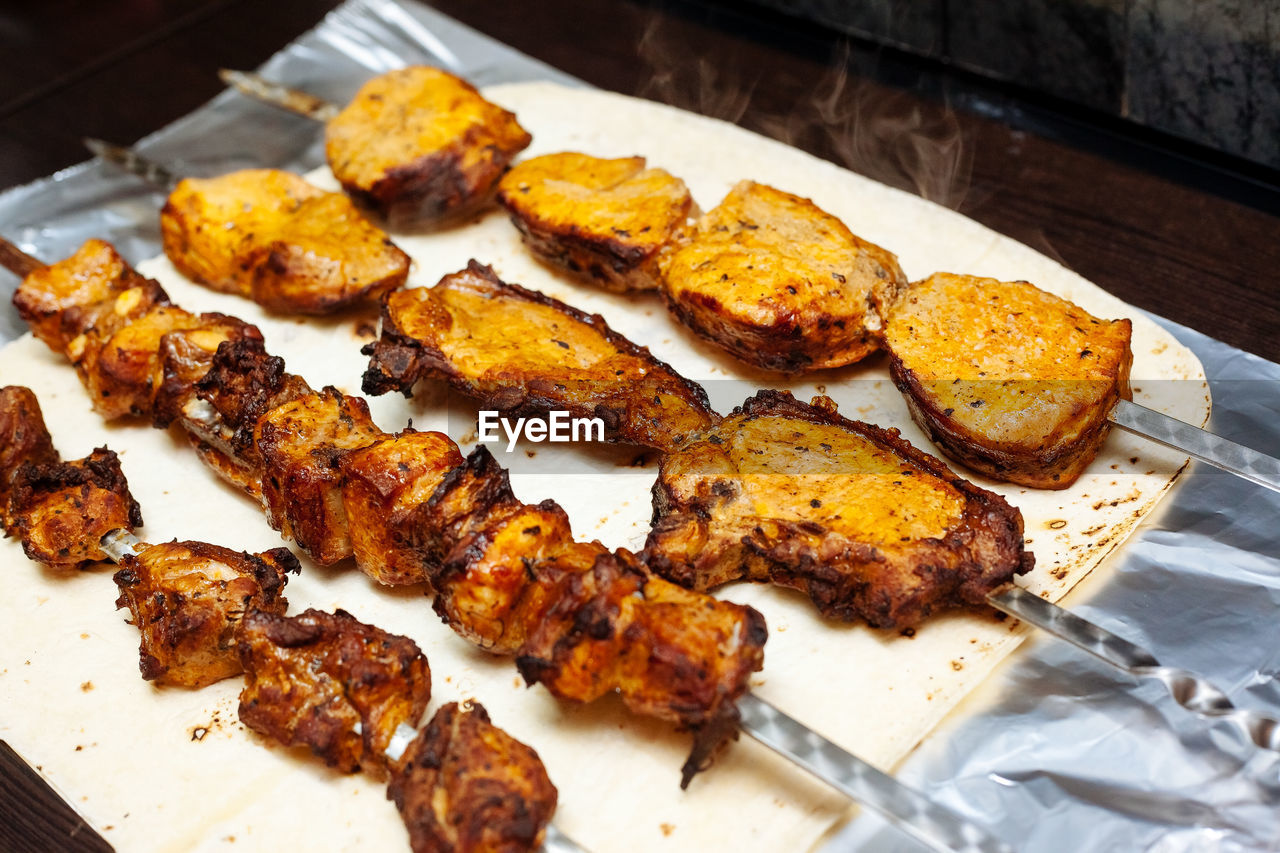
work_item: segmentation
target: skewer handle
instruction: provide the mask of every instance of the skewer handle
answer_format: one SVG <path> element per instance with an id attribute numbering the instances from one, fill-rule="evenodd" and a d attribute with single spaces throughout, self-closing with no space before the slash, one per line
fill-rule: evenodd
<path id="1" fill-rule="evenodd" d="M 1236 708 L 1225 693 L 1197 674 L 1183 669 L 1161 665 L 1151 652 L 1020 587 L 1013 586 L 989 595 L 987 600 L 994 607 L 1033 625 L 1091 654 L 1118 669 L 1138 678 L 1154 678 L 1164 683 L 1172 697 L 1183 707 L 1204 718 L 1226 721 L 1240 730 L 1258 747 L 1280 752 L 1280 720 L 1257 711 Z"/>
<path id="2" fill-rule="evenodd" d="M 17 246 L 0 236 L 0 265 L 19 277 L 24 278 L 37 270 L 45 268 L 45 264 L 36 258 L 26 253 Z"/>
<path id="3" fill-rule="evenodd" d="M 82 141 L 92 153 L 106 161 L 119 167 L 128 173 L 138 177 L 167 192 L 172 190 L 179 182 L 179 178 L 162 166 L 149 160 L 130 148 L 115 145 L 99 139 L 87 138 Z"/>
<path id="4" fill-rule="evenodd" d="M 762 699 L 747 692 L 738 702 L 742 731 L 851 798 L 880 813 L 906 832 L 934 849 L 962 853 L 1012 853 L 1012 848 L 980 827 L 947 808 L 931 801 L 922 793 L 901 783 L 803 725 Z"/>
<path id="5" fill-rule="evenodd" d="M 1116 426 L 1144 437 L 1164 446 L 1183 452 L 1199 460 L 1252 482 L 1280 492 L 1280 459 L 1262 453 L 1146 407 L 1121 399 L 1108 417 Z"/>
<path id="6" fill-rule="evenodd" d="M 263 102 L 295 113 L 322 123 L 328 122 L 339 114 L 340 107 L 304 92 L 292 89 L 269 81 L 256 74 L 222 68 L 219 72 L 220 80 L 244 94 Z"/>

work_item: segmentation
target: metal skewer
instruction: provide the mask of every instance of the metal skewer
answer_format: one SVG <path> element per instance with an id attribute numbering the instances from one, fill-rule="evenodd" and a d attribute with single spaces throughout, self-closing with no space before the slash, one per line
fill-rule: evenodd
<path id="1" fill-rule="evenodd" d="M 1039 628 L 1085 651 L 1116 668 L 1136 678 L 1154 678 L 1164 683 L 1173 699 L 1183 707 L 1206 719 L 1225 721 L 1244 733 L 1256 746 L 1280 753 L 1280 720 L 1258 711 L 1237 708 L 1225 693 L 1197 674 L 1183 669 L 1161 665 L 1151 652 L 1018 586 L 1011 586 L 988 595 L 987 600 L 992 606 Z"/>
<path id="2" fill-rule="evenodd" d="M 146 158 L 131 148 L 117 145 L 96 138 L 84 138 L 83 143 L 93 154 L 114 165 L 118 166 L 127 173 L 138 177 L 167 192 L 172 191 L 181 179 L 166 168 Z"/>
<path id="3" fill-rule="evenodd" d="M 241 93 L 258 100 L 320 122 L 327 122 L 336 117 L 341 110 L 340 107 L 309 94 L 271 82 L 254 73 L 225 69 L 220 69 L 218 73 L 221 80 Z"/>
<path id="4" fill-rule="evenodd" d="M 1280 460 L 1216 435 L 1208 431 L 1122 398 L 1108 416 L 1110 421 L 1118 427 L 1190 456 L 1254 483 L 1280 492 Z"/>

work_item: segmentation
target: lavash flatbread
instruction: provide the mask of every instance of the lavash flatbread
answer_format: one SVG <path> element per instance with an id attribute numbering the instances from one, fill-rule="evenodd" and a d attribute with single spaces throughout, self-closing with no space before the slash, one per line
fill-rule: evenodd
<path id="1" fill-rule="evenodd" d="M 331 773 L 310 758 L 267 746 L 235 721 L 236 679 L 195 692 L 151 687 L 137 676 L 137 632 L 111 606 L 116 593 L 107 568 L 65 576 L 32 565 L 11 539 L 0 544 L 0 619 L 7 628 L 0 652 L 0 733 L 118 849 L 406 849 L 406 833 L 378 783 Z M 380 589 L 347 563 L 323 569 L 304 562 L 304 572 L 287 590 L 292 610 L 342 607 L 386 629 L 414 637 L 430 657 L 437 703 L 470 696 L 485 702 L 497 724 L 538 749 L 561 793 L 557 824 L 592 850 L 806 849 L 846 812 L 845 801 L 745 738 L 684 793 L 676 785 L 688 739 L 628 713 L 613 699 L 583 708 L 562 707 L 539 688 L 525 690 L 509 660 L 487 658 L 439 624 L 421 588 Z M 1208 389 L 1196 358 L 1150 320 L 1044 256 L 942 208 L 722 122 L 614 94 L 537 83 L 490 87 L 485 96 L 516 112 L 535 140 L 525 157 L 567 149 L 612 157 L 638 154 L 684 178 L 701 206 L 711 206 L 745 176 L 812 198 L 861 236 L 895 251 L 912 279 L 940 270 L 1031 281 L 1104 317 L 1134 320 L 1134 399 L 1198 425 L 1208 420 Z M 771 628 L 758 693 L 876 765 L 891 769 L 1025 634 L 1016 623 L 977 613 L 933 619 L 911 638 L 822 621 L 801 595 L 743 584 L 721 594 L 761 609 Z M 707 387 L 717 409 L 725 412 L 759 387 L 789 388 L 802 400 L 819 391 L 834 397 L 845 415 L 899 428 L 913 443 L 932 452 L 889 380 L 883 360 L 788 383 L 742 367 L 671 321 L 657 298 L 619 296 L 571 284 L 530 258 L 504 215 L 495 211 L 464 227 L 426 236 L 395 236 L 416 261 L 410 286 L 428 285 L 474 258 L 493 264 L 499 275 L 605 316 L 612 326 Z M 93 414 L 71 368 L 28 336 L 0 350 L 0 382 L 35 388 L 60 451 L 71 458 L 105 442 L 117 451 L 146 518 L 146 539 L 192 538 L 255 551 L 280 544 L 257 508 L 205 471 L 179 437 L 138 424 L 107 427 Z M 1099 564 L 1129 534 L 1175 479 L 1186 459 L 1116 431 L 1086 474 L 1065 492 L 1041 492 L 982 481 L 1022 509 L 1038 566 L 1022 583 L 1056 600 Z M 647 532 L 655 465 L 635 468 L 636 449 L 543 444 L 496 452 L 524 501 L 554 498 L 566 506 L 579 536 L 635 548 Z M 328 383 L 357 394 L 364 363 L 352 320 L 271 319 L 249 302 L 192 286 L 159 258 L 141 265 L 188 311 L 224 310 L 261 325 L 271 350 L 315 386 Z M 445 429 L 462 440 L 469 411 L 425 386 L 412 401 L 391 396 L 370 400 L 379 426 Z M 313 178 L 336 188 L 327 171 Z"/>

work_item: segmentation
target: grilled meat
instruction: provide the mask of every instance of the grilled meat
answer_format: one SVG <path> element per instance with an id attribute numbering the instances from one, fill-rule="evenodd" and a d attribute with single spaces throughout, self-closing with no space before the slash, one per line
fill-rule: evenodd
<path id="1" fill-rule="evenodd" d="M 437 547 L 435 551 L 427 544 L 419 508 L 427 502 L 450 470 L 461 464 L 463 459 L 456 445 L 444 433 L 409 430 L 348 453 L 339 461 L 343 478 L 342 497 L 353 554 L 362 571 L 381 583 L 392 585 L 419 583 L 427 580 L 427 566 L 441 558 Z"/>
<path id="2" fill-rule="evenodd" d="M 348 773 L 363 769 L 380 779 L 386 775 L 386 751 L 398 725 L 416 726 L 430 699 L 430 673 L 426 658 L 414 641 L 361 622 L 341 609 L 331 614 L 311 609 L 293 617 L 253 610 L 242 619 L 238 634 L 238 651 L 247 682 L 240 696 L 239 717 L 250 729 L 287 746 L 305 746 L 331 766 Z"/>
<path id="3" fill-rule="evenodd" d="M 517 164 L 503 177 L 498 186 L 498 201 L 508 212 L 533 255 L 584 280 L 612 291 L 653 290 L 660 284 L 658 257 L 669 250 L 688 228 L 690 215 L 696 215 L 693 200 L 684 182 L 661 169 L 647 168 L 644 157 L 605 159 L 572 152 L 540 156 Z"/>
<path id="4" fill-rule="evenodd" d="M 364 348 L 371 357 L 362 390 L 375 395 L 397 390 L 408 394 L 420 377 L 442 378 L 459 391 L 509 415 L 542 414 L 551 409 L 564 410 L 576 417 L 598 417 L 604 422 L 606 438 L 669 450 L 689 435 L 712 424 L 717 417 L 709 407 L 705 391 L 612 329 L 597 315 L 587 315 L 545 295 L 502 282 L 490 268 L 472 261 L 466 270 L 444 277 L 434 288 L 404 290 L 384 299 L 380 339 Z"/>
<path id="5" fill-rule="evenodd" d="M 654 525 L 643 553 L 650 568 L 679 583 L 702 591 L 737 579 L 766 580 L 807 593 L 823 615 L 843 620 L 862 619 L 875 628 L 912 627 L 938 608 L 982 605 L 987 593 L 1033 566 L 1033 556 L 1024 551 L 1022 516 L 1001 497 L 962 480 L 938 460 L 914 448 L 896 432 L 840 417 L 830 399 L 819 397 L 806 406 L 784 393 L 763 390 L 715 427 L 664 459 L 654 489 Z"/>
<path id="6" fill-rule="evenodd" d="M 183 179 L 169 197 L 160 215 L 164 252 L 183 274 L 216 290 L 246 296 L 273 312 L 323 314 L 373 299 L 404 284 L 411 260 L 378 228 L 366 220 L 345 196 L 321 190 L 289 172 L 262 169 L 241 171 L 209 179 Z"/>
<path id="7" fill-rule="evenodd" d="M 97 411 L 107 420 L 128 415 L 146 415 L 152 411 L 160 357 L 160 342 L 168 333 L 197 330 L 206 325 L 206 320 L 171 305 L 159 305 L 123 326 L 109 337 L 86 347 L 77 364 Z"/>
<path id="8" fill-rule="evenodd" d="M 407 827 L 413 853 L 516 853 L 537 850 L 557 804 L 557 793 L 536 752 L 492 724 L 483 705 L 449 703 L 441 707 L 392 770 L 387 797 L 394 801 Z"/>
<path id="9" fill-rule="evenodd" d="M 11 531 L 9 508 L 11 484 L 19 469 L 25 464 L 49 466 L 59 464 L 60 457 L 46 428 L 37 398 L 30 389 L 20 386 L 7 386 L 0 389 L 0 526 L 7 532 Z"/>
<path id="10" fill-rule="evenodd" d="M 913 418 L 947 456 L 977 472 L 1002 480 L 1038 488 L 1062 489 L 1071 485 L 1096 455 L 1110 428 L 1107 416 L 1119 399 L 1132 399 L 1129 387 L 1131 324 L 1127 319 L 1108 321 L 1096 318 L 1077 306 L 1026 283 L 940 273 L 912 286 L 889 314 L 886 336 L 892 378 L 906 398 Z"/>
<path id="11" fill-rule="evenodd" d="M 847 365 L 862 359 L 880 346 L 882 318 L 907 281 L 893 254 L 852 234 L 844 224 L 806 199 L 746 180 L 735 186 L 720 205 L 699 219 L 690 240 L 661 259 L 665 295 L 671 312 L 694 332 L 745 362 L 772 370 L 800 372 Z"/>
<path id="12" fill-rule="evenodd" d="M 750 674 L 761 669 L 766 632 L 763 617 L 753 609 L 682 590 L 652 575 L 626 551 L 611 553 L 598 543 L 575 543 L 564 510 L 550 500 L 534 506 L 521 503 L 511 492 L 506 472 L 482 446 L 446 479 L 424 509 L 449 552 L 431 576 L 437 612 L 457 633 L 492 651 L 516 655 L 517 665 L 529 683 L 541 682 L 557 697 L 585 703 L 616 689 L 631 710 L 695 729 L 695 751 L 685 769 L 684 785 L 732 730 L 737 718 L 734 701 L 747 689 Z"/>
<path id="13" fill-rule="evenodd" d="M 142 525 L 140 507 L 131 495 L 116 454 L 105 448 L 96 448 L 84 459 L 68 462 L 26 463 L 19 467 L 10 481 L 9 508 L 9 533 L 20 538 L 26 557 L 51 567 L 66 568 L 79 567 L 107 558 L 99 546 L 100 537 L 114 529 L 132 530 Z"/>
<path id="14" fill-rule="evenodd" d="M 196 397 L 195 386 L 210 370 L 221 343 L 248 340 L 262 344 L 262 335 L 258 328 L 233 317 L 211 313 L 200 315 L 200 324 L 194 328 L 169 332 L 160 338 L 157 348 L 157 364 L 153 371 L 151 379 L 153 386 L 151 413 L 153 425 L 164 428 L 183 417 L 184 410 Z"/>
<path id="15" fill-rule="evenodd" d="M 160 684 L 199 688 L 242 672 L 234 635 L 243 615 L 252 609 L 282 616 L 288 604 L 283 594 L 288 572 L 299 572 L 298 559 L 285 547 L 254 555 L 200 542 L 187 541 L 148 546 L 138 554 L 125 554 L 113 579 L 120 591 L 116 607 L 127 607 L 141 634 L 140 667 L 143 678 Z"/>
<path id="16" fill-rule="evenodd" d="M 326 155 L 332 172 L 347 192 L 397 224 L 406 225 L 434 222 L 444 217 L 466 213 L 485 201 L 512 158 L 530 144 L 531 138 L 517 122 L 513 114 L 485 100 L 468 82 L 436 68 L 411 66 L 375 77 L 363 86 L 349 104 L 326 125 Z"/>
<path id="17" fill-rule="evenodd" d="M 368 446 L 384 435 L 370 419 L 367 403 L 360 397 L 346 397 L 336 389 L 328 386 L 324 390 L 275 407 L 258 418 L 253 441 L 264 462 L 263 501 L 271 525 L 321 563 L 328 565 L 352 554 L 342 491 L 344 481 L 340 464 L 347 452 Z"/>

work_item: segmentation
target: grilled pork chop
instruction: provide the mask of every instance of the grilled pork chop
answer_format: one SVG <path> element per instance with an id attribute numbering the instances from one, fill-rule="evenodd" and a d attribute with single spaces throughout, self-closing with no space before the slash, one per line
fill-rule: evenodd
<path id="1" fill-rule="evenodd" d="M 169 197 L 160 215 L 164 252 L 184 275 L 213 289 L 246 296 L 270 310 L 285 313 L 324 314 L 375 298 L 405 283 L 411 259 L 381 230 L 368 221 L 344 195 L 319 189 L 294 174 L 276 169 L 244 170 L 209 179 L 183 179 Z"/>
<path id="2" fill-rule="evenodd" d="M 534 256 L 611 291 L 652 290 L 659 286 L 658 257 L 670 249 L 687 227 L 696 207 L 684 182 L 661 169 L 647 168 L 644 157 L 605 159 L 571 152 L 536 157 L 514 166 L 499 182 L 498 201 L 508 212 Z"/>
<path id="3" fill-rule="evenodd" d="M 516 853 L 538 849 L 556 807 L 558 793 L 536 752 L 492 724 L 488 714 L 480 703 L 448 703 L 441 707 L 393 767 L 387 797 L 394 801 L 406 825 L 414 853 Z"/>
<path id="4" fill-rule="evenodd" d="M 380 339 L 364 348 L 371 358 L 362 389 L 373 395 L 398 390 L 408 394 L 419 377 L 443 378 L 455 389 L 507 414 L 521 415 L 559 409 L 578 417 L 600 417 L 605 424 L 605 438 L 668 450 L 678 445 L 686 436 L 710 425 L 718 417 L 709 407 L 705 391 L 612 329 L 597 315 L 588 315 L 542 294 L 502 282 L 490 268 L 472 261 L 467 269 L 445 277 L 431 289 L 413 289 L 392 293 L 384 301 Z"/>
<path id="5" fill-rule="evenodd" d="M 353 197 L 380 212 L 396 225 L 428 223 L 449 215 L 465 213 L 486 200 L 511 159 L 532 141 L 511 113 L 487 101 L 466 81 L 435 68 L 416 66 L 393 71 L 371 79 L 326 127 L 326 155 L 335 177 Z"/>
<path id="6" fill-rule="evenodd" d="M 735 186 L 720 205 L 699 219 L 690 240 L 661 259 L 665 295 L 671 312 L 694 332 L 746 362 L 773 370 L 796 373 L 855 363 L 879 347 L 883 316 L 907 282 L 893 254 L 854 235 L 840 220 L 817 207 L 812 201 L 746 180 Z"/>
<path id="7" fill-rule="evenodd" d="M 1021 514 L 1003 499 L 956 476 L 940 461 L 914 448 L 895 431 L 841 418 L 829 398 L 819 397 L 807 406 L 785 393 L 762 390 L 718 425 L 663 459 L 654 492 L 654 524 L 643 557 L 658 574 L 702 591 L 738 579 L 769 581 L 806 592 L 825 616 L 849 621 L 861 618 L 873 627 L 898 628 L 916 625 L 934 610 L 950 606 L 981 605 L 988 592 L 1033 566 L 1033 557 L 1024 551 Z"/>
<path id="8" fill-rule="evenodd" d="M 890 312 L 886 329 L 892 378 L 906 398 L 913 418 L 947 456 L 977 472 L 1002 480 L 1038 488 L 1062 489 L 1071 485 L 1095 456 L 1110 430 L 1107 415 L 1119 399 L 1132 399 L 1129 385 L 1131 324 L 1129 320 L 1102 321 L 1073 304 L 1025 283 L 940 273 L 912 286 Z"/>

